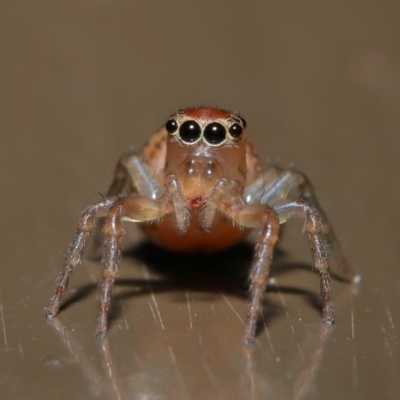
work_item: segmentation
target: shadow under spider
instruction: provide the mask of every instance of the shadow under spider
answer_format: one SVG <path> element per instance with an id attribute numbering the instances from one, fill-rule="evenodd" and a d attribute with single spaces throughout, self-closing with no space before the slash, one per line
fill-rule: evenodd
<path id="1" fill-rule="evenodd" d="M 180 292 L 178 291 L 203 292 L 211 295 L 223 293 L 247 299 L 249 286 L 248 280 L 254 248 L 251 243 L 243 242 L 225 251 L 208 255 L 192 255 L 169 252 L 147 241 L 144 241 L 130 250 L 123 252 L 123 257 L 129 257 L 141 262 L 153 273 L 158 276 L 149 278 L 120 278 L 115 280 L 115 286 L 134 288 L 121 294 L 115 294 L 112 298 L 108 318 L 109 325 L 118 318 L 122 310 L 120 300 L 153 293 Z M 299 288 L 273 284 L 268 284 L 267 292 L 301 295 L 316 310 L 321 311 L 322 303 L 319 293 Z M 275 253 L 270 276 L 274 277 L 285 274 L 293 270 L 303 270 L 315 272 L 310 264 L 282 262 L 282 258 L 286 254 L 278 248 Z M 85 298 L 99 286 L 91 283 L 83 286 L 63 302 L 60 311 Z M 263 304 L 263 319 L 266 324 L 281 311 L 281 306 L 264 297 Z M 336 280 L 345 281 L 339 275 L 331 274 Z M 257 333 L 261 327 L 261 321 L 259 321 Z"/>

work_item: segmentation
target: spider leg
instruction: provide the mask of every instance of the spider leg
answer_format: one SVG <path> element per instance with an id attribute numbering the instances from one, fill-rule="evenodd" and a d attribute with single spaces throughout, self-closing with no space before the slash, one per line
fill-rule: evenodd
<path id="1" fill-rule="evenodd" d="M 105 337 L 107 326 L 107 316 L 110 304 L 111 296 L 111 290 L 114 284 L 115 278 L 118 273 L 122 238 L 124 232 L 121 218 L 123 215 L 123 208 L 120 200 L 119 199 L 110 210 L 107 216 L 104 226 L 104 251 L 102 261 L 102 276 L 100 286 L 100 309 L 96 333 L 97 338 Z"/>
<path id="2" fill-rule="evenodd" d="M 97 338 L 102 338 L 106 335 L 107 327 L 107 317 L 110 305 L 112 288 L 114 284 L 115 278 L 119 270 L 122 237 L 124 233 L 123 226 L 123 220 L 139 223 L 153 221 L 159 219 L 172 210 L 172 205 L 165 199 L 155 200 L 140 196 L 129 196 L 118 199 L 110 208 L 105 221 L 104 228 L 104 248 L 102 262 L 102 276 L 100 286 L 100 308 L 96 334 Z"/>
<path id="3" fill-rule="evenodd" d="M 244 189 L 243 197 L 244 201 L 248 204 L 253 204 L 260 203 L 261 198 L 265 192 L 269 190 L 271 186 L 275 183 L 277 178 L 282 174 L 283 170 L 276 166 L 270 166 L 253 182 Z"/>
<path id="4" fill-rule="evenodd" d="M 265 224 L 259 235 L 254 254 L 250 275 L 250 305 L 249 303 L 245 332 L 245 344 L 248 345 L 254 341 L 258 316 L 261 310 L 262 302 L 263 297 L 267 283 L 275 245 L 278 239 L 279 233 L 279 221 L 275 213 L 272 209 L 267 208 L 265 211 L 266 213 Z"/>
<path id="5" fill-rule="evenodd" d="M 63 295 L 66 290 L 69 278 L 74 268 L 80 262 L 89 235 L 95 224 L 97 218 L 106 217 L 104 227 L 105 242 L 102 263 L 103 267 L 100 288 L 100 310 L 96 336 L 104 337 L 107 326 L 107 314 L 110 306 L 111 290 L 118 272 L 123 232 L 123 220 L 139 223 L 157 220 L 174 209 L 167 195 L 157 200 L 135 195 L 123 197 L 116 200 L 105 199 L 86 208 L 82 213 L 79 219 L 75 236 L 68 249 L 63 268 L 58 277 L 53 295 L 50 301 L 50 305 L 46 310 L 46 318 L 52 318 L 58 313 Z"/>
<path id="6" fill-rule="evenodd" d="M 180 233 L 184 233 L 187 229 L 190 216 L 189 206 L 184 198 L 181 185 L 178 178 L 174 175 L 169 175 L 166 180 L 167 193 L 156 200 L 147 197 L 134 195 L 121 198 L 116 201 L 110 209 L 104 223 L 104 233 L 105 237 L 102 264 L 102 277 L 100 286 L 101 290 L 100 299 L 100 309 L 96 335 L 99 338 L 105 337 L 107 329 L 107 317 L 111 299 L 111 290 L 114 284 L 115 278 L 118 273 L 122 238 L 124 232 L 122 221 L 125 220 L 137 223 L 153 221 L 161 218 L 171 211 L 175 212 L 176 228 Z"/>
<path id="7" fill-rule="evenodd" d="M 239 205 L 232 201 L 233 206 L 224 211 L 234 222 L 245 228 L 261 229 L 257 242 L 251 268 L 250 277 L 250 299 L 247 316 L 244 341 L 247 346 L 254 341 L 257 321 L 262 305 L 263 294 L 264 294 L 272 261 L 274 248 L 279 236 L 279 220 L 275 211 L 271 208 L 265 205 Z"/>
<path id="8" fill-rule="evenodd" d="M 334 323 L 331 279 L 329 272 L 329 257 L 326 251 L 327 244 L 334 243 L 335 256 L 348 279 L 355 283 L 360 281 L 360 277 L 352 271 L 345 258 L 332 227 L 318 203 L 312 186 L 307 177 L 301 173 L 293 170 L 283 171 L 276 167 L 272 167 L 252 184 L 245 189 L 242 199 L 246 204 L 240 210 L 240 215 L 235 215 L 235 207 L 230 212 L 225 211 L 233 220 L 243 226 L 248 226 L 248 217 L 254 218 L 258 213 L 253 207 L 266 207 L 268 217 L 262 228 L 257 244 L 250 275 L 251 283 L 251 297 L 246 326 L 245 343 L 249 345 L 254 339 L 258 312 L 261 307 L 262 295 L 265 289 L 271 262 L 273 249 L 278 237 L 279 229 L 275 227 L 274 214 L 278 215 L 279 225 L 294 217 L 302 217 L 305 221 L 305 226 L 313 256 L 315 267 L 320 275 L 320 290 L 322 298 L 322 306 L 323 322 L 330 324 Z M 252 221 L 250 227 L 256 228 L 256 221 Z M 301 200 L 289 200 L 294 197 Z"/>
<path id="9" fill-rule="evenodd" d="M 284 171 L 279 171 L 276 167 L 268 170 L 262 177 L 264 180 L 264 185 L 262 188 L 260 178 L 255 186 L 251 185 L 246 189 L 245 194 L 247 193 L 247 198 L 252 204 L 256 203 L 267 204 L 272 207 L 276 204 L 283 203 L 282 200 L 291 198 L 292 200 L 302 199 L 316 210 L 322 219 L 323 234 L 329 244 L 333 245 L 334 256 L 338 264 L 349 282 L 359 283 L 362 278 L 352 270 L 343 252 L 339 241 L 328 218 L 318 202 L 312 185 L 308 178 L 302 173 L 292 169 Z M 279 175 L 273 176 L 279 173 Z"/>
<path id="10" fill-rule="evenodd" d="M 296 173 L 301 175 L 303 179 L 303 189 L 302 198 L 314 209 L 316 209 L 322 218 L 323 233 L 328 243 L 333 245 L 334 256 L 338 264 L 342 270 L 346 277 L 348 281 L 357 284 L 361 281 L 361 276 L 355 273 L 350 266 L 344 254 L 340 243 L 335 233 L 332 225 L 326 215 L 326 214 L 319 204 L 315 195 L 313 187 L 311 183 L 307 177 L 304 174 Z"/>
<path id="11" fill-rule="evenodd" d="M 146 165 L 133 149 L 121 157 L 118 162 L 114 174 L 114 178 L 106 194 L 107 198 L 119 196 L 127 192 L 130 194 L 139 194 L 154 199 L 159 196 L 162 190 L 158 182 L 152 178 Z M 104 218 L 101 218 L 94 229 L 89 250 L 89 257 L 95 259 L 102 245 L 102 232 L 104 225 Z"/>
<path id="12" fill-rule="evenodd" d="M 296 217 L 302 217 L 305 221 L 304 227 L 307 233 L 314 261 L 314 265 L 320 276 L 320 290 L 322 298 L 322 306 L 323 322 L 330 324 L 334 323 L 332 293 L 332 286 L 329 271 L 329 258 L 326 250 L 327 242 L 324 236 L 323 218 L 318 209 L 302 200 L 276 206 L 273 208 L 279 217 L 281 222 Z"/>
<path id="13" fill-rule="evenodd" d="M 106 199 L 87 207 L 82 213 L 79 219 L 74 238 L 68 248 L 63 268 L 56 281 L 56 287 L 50 301 L 50 305 L 46 310 L 46 318 L 53 318 L 58 313 L 62 297 L 67 287 L 69 278 L 74 268 L 81 260 L 84 249 L 89 235 L 95 224 L 97 218 L 105 215 L 112 204 L 112 201 Z"/>
<path id="14" fill-rule="evenodd" d="M 109 188 L 106 196 L 108 197 L 121 195 L 125 189 L 129 189 L 129 193 L 137 193 L 143 196 L 155 199 L 161 194 L 162 190 L 160 185 L 151 175 L 146 164 L 136 152 L 132 150 L 121 157 L 118 162 L 115 171 L 113 180 Z M 130 185 L 127 188 L 126 185 Z"/>

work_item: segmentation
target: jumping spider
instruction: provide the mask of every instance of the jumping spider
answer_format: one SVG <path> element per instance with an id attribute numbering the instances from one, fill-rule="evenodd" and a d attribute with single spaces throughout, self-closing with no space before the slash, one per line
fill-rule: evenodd
<path id="1" fill-rule="evenodd" d="M 111 290 L 118 272 L 124 221 L 136 223 L 149 238 L 163 248 L 180 252 L 213 252 L 225 249 L 238 242 L 252 230 L 259 230 L 250 276 L 250 299 L 245 330 L 245 344 L 254 342 L 257 319 L 268 278 L 274 247 L 277 241 L 281 224 L 294 217 L 301 217 L 309 240 L 315 267 L 320 275 L 320 288 L 322 299 L 322 316 L 325 323 L 332 324 L 334 320 L 331 283 L 328 254 L 325 249 L 328 243 L 338 243 L 330 224 L 318 204 L 309 180 L 300 172 L 273 167 L 262 171 L 260 163 L 247 136 L 245 120 L 236 113 L 214 108 L 189 108 L 180 111 L 170 117 L 163 128 L 153 135 L 140 156 L 133 151 L 128 153 L 118 161 L 112 184 L 105 198 L 87 207 L 80 216 L 75 236 L 68 249 L 64 266 L 57 279 L 55 291 L 45 315 L 50 319 L 57 314 L 72 270 L 80 262 L 88 237 L 98 218 L 105 218 L 103 231 L 104 239 L 99 320 L 96 333 L 97 337 L 105 337 L 107 328 L 107 315 L 110 304 Z M 349 281 L 355 282 L 359 280 L 348 265 L 339 247 L 335 245 L 335 254 Z"/>

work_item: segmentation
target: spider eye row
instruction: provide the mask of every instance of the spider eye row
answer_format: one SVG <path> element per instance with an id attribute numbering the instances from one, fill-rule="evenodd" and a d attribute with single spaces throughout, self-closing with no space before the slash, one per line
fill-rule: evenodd
<path id="1" fill-rule="evenodd" d="M 177 132 L 184 143 L 192 144 L 198 141 L 202 137 L 209 145 L 219 145 L 225 141 L 228 133 L 234 139 L 239 139 L 243 132 L 243 127 L 245 127 L 246 123 L 244 119 L 240 118 L 241 125 L 236 122 L 229 126 L 228 131 L 224 125 L 218 122 L 212 122 L 206 125 L 203 130 L 197 121 L 193 120 L 187 120 L 179 126 L 178 122 L 175 119 L 171 118 L 166 123 L 165 127 L 169 134 L 173 134 Z"/>

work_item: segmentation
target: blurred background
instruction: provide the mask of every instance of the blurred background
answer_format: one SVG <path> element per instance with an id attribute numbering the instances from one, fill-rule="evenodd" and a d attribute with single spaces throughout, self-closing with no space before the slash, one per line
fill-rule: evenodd
<path id="1" fill-rule="evenodd" d="M 0 6 L 0 180 L 2 188 L 1 228 L 0 329 L 0 396 L 5 399 L 351 399 L 396 399 L 400 388 L 399 336 L 400 316 L 399 238 L 400 100 L 399 1 L 328 2 L 324 1 L 166 1 L 39 1 L 3 1 Z M 80 211 L 107 190 L 118 156 L 133 146 L 139 150 L 172 112 L 193 105 L 216 106 L 239 111 L 248 121 L 248 131 L 263 161 L 295 166 L 310 176 L 321 202 L 334 225 L 352 267 L 364 277 L 359 289 L 341 281 L 339 272 L 334 280 L 336 323 L 332 330 L 322 324 L 318 302 L 319 283 L 300 221 L 287 224 L 273 268 L 275 281 L 265 298 L 263 318 L 256 343 L 248 350 L 242 346 L 247 299 L 246 276 L 252 253 L 251 243 L 211 259 L 181 259 L 148 246 L 134 227 L 127 227 L 126 250 L 115 289 L 114 311 L 106 341 L 94 339 L 100 271 L 98 264 L 86 261 L 75 272 L 66 295 L 67 304 L 54 322 L 45 321 L 44 314 Z"/>

